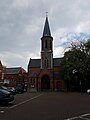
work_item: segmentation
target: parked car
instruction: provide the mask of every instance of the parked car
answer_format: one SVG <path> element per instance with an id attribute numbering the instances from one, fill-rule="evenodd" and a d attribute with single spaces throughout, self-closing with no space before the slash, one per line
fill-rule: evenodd
<path id="1" fill-rule="evenodd" d="M 0 89 L 8 90 L 7 91 L 12 93 L 14 96 L 16 93 L 16 91 L 14 87 L 10 87 L 0 86 Z"/>
<path id="2" fill-rule="evenodd" d="M 7 90 L 1 89 L 0 90 L 0 104 L 8 104 L 6 103 L 10 102 L 14 100 L 14 96 L 9 92 Z"/>
<path id="3" fill-rule="evenodd" d="M 87 93 L 90 94 L 90 89 L 89 90 L 88 88 Z"/>
<path id="4" fill-rule="evenodd" d="M 17 84 L 16 88 L 15 88 L 17 93 L 24 93 L 24 85 L 21 84 Z"/>
<path id="5" fill-rule="evenodd" d="M 7 87 L 7 90 L 13 94 L 14 96 L 16 93 L 16 89 L 13 87 Z"/>

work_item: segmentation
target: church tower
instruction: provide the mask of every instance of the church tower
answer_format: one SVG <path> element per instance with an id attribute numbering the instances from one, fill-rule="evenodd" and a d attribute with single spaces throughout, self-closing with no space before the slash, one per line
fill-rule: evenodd
<path id="1" fill-rule="evenodd" d="M 52 38 L 51 33 L 48 20 L 48 16 L 46 14 L 46 18 L 44 27 L 43 34 L 41 40 L 41 69 L 48 68 L 48 69 L 52 69 L 53 67 L 53 36 Z"/>
<path id="2" fill-rule="evenodd" d="M 43 32 L 41 39 L 41 59 L 30 59 L 28 66 L 28 82 L 31 87 L 29 88 L 32 88 L 32 84 L 36 90 L 39 91 L 52 90 L 59 91 L 64 89 L 64 82 L 65 81 L 61 80 L 60 73 L 60 62 L 61 58 L 53 58 L 53 38 L 51 34 L 48 18 L 48 16 L 46 15 L 44 27 Z"/>

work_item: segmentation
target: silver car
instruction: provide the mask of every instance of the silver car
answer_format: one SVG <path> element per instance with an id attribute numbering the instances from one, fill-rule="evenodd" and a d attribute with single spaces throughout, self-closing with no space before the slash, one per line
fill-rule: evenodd
<path id="1" fill-rule="evenodd" d="M 90 89 L 89 90 L 88 88 L 87 93 L 90 94 Z"/>

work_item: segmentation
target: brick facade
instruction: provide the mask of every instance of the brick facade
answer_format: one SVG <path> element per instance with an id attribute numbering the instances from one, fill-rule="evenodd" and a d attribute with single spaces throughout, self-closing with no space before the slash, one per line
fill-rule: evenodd
<path id="1" fill-rule="evenodd" d="M 6 68 L 4 76 L 4 84 L 8 85 L 9 86 L 15 86 L 19 83 L 24 83 L 24 74 L 27 72 L 21 67 L 16 67 L 12 68 Z"/>
<path id="2" fill-rule="evenodd" d="M 60 58 L 53 58 L 53 36 L 52 38 L 51 34 L 48 21 L 48 17 L 46 16 L 45 26 L 44 27 L 43 34 L 41 38 L 41 59 L 31 59 L 31 57 L 28 65 L 28 83 L 30 88 L 34 87 L 34 89 L 36 89 L 38 91 L 50 90 L 59 91 L 64 90 L 65 87 L 64 82 L 61 78 L 60 75 Z"/>

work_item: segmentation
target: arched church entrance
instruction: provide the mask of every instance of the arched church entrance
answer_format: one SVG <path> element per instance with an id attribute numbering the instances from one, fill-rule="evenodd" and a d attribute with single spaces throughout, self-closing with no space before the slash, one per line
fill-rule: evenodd
<path id="1" fill-rule="evenodd" d="M 50 77 L 48 75 L 44 75 L 41 79 L 41 90 L 44 91 L 46 90 L 50 90 Z"/>

